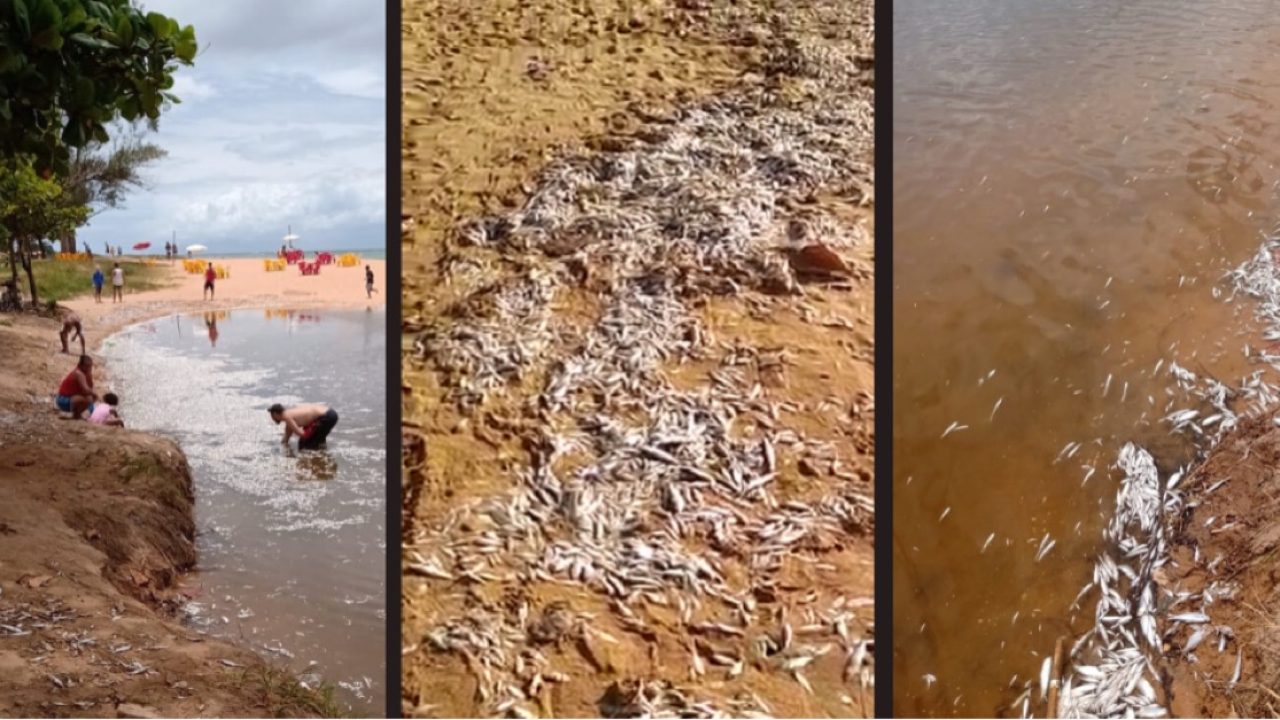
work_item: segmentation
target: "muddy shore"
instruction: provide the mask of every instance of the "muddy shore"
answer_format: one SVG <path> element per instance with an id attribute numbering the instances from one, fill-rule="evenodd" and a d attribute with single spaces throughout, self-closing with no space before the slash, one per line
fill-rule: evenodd
<path id="1" fill-rule="evenodd" d="M 197 564 L 192 479 L 182 450 L 169 440 L 134 431 L 60 419 L 50 402 L 51 394 L 75 360 L 59 351 L 56 321 L 32 316 L 0 317 L 0 353 L 6 369 L 0 381 L 0 604 L 0 716 L 180 717 L 315 716 L 324 703 L 250 651 L 200 635 L 174 620 L 174 610 L 187 599 L 182 576 Z"/>
<path id="2" fill-rule="evenodd" d="M 1166 643 L 1165 661 L 1168 672 L 1171 714 L 1175 717 L 1273 717 L 1280 713 L 1280 638 L 1275 631 L 1280 619 L 1280 477 L 1280 431 L 1270 414 L 1245 421 L 1213 450 L 1188 479 L 1188 507 L 1173 526 L 1170 570 L 1165 587 L 1175 592 L 1208 593 L 1219 598 L 1205 605 L 1209 621 L 1204 626 L 1183 626 Z M 1209 628 L 1195 645 L 1189 641 L 1201 627 Z M 1219 628 L 1225 628 L 1226 642 L 1219 648 Z M 1239 680 L 1231 682 L 1239 662 Z"/>

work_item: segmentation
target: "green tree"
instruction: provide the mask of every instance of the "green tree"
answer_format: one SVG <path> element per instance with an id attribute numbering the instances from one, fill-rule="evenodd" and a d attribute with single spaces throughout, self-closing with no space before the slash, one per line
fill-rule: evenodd
<path id="1" fill-rule="evenodd" d="M 0 0 L 0 158 L 30 155 L 41 174 L 68 174 L 72 149 L 109 141 L 108 124 L 120 117 L 129 122 L 145 120 L 154 125 L 167 104 L 181 102 L 170 92 L 178 65 L 191 65 L 197 52 L 194 28 L 158 13 L 141 11 L 131 0 Z"/>
<path id="2" fill-rule="evenodd" d="M 38 292 L 32 266 L 32 255 L 40 250 L 42 240 L 59 235 L 84 223 L 89 215 L 88 206 L 67 204 L 62 198 L 63 188 L 57 181 L 41 177 L 28 159 L 15 159 L 0 165 L 0 231 L 4 234 L 12 271 L 11 282 L 17 284 L 17 267 L 20 262 L 29 282 L 31 304 L 36 307 L 39 301 Z"/>
<path id="3" fill-rule="evenodd" d="M 145 186 L 139 170 L 145 165 L 165 157 L 167 153 L 163 148 L 143 140 L 139 135 L 133 134 L 112 143 L 111 147 L 105 149 L 96 142 L 73 152 L 67 175 L 61 179 L 64 190 L 63 198 L 68 204 L 90 206 L 90 217 L 106 209 L 119 207 L 130 190 Z M 62 252 L 78 252 L 74 228 L 59 238 Z"/>

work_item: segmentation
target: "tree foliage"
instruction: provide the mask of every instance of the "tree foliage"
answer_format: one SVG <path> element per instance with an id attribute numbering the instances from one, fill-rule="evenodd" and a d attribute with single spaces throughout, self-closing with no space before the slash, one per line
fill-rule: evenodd
<path id="1" fill-rule="evenodd" d="M 73 153 L 68 172 L 62 179 L 66 199 L 73 204 L 90 206 L 94 214 L 105 209 L 119 207 L 130 190 L 145 186 L 140 170 L 145 165 L 165 157 L 168 153 L 157 145 L 147 142 L 137 135 L 130 135 L 106 148 L 95 144 Z"/>
<path id="2" fill-rule="evenodd" d="M 144 141 L 139 134 L 130 134 L 119 140 L 115 140 L 110 147 L 104 148 L 95 142 L 86 147 L 73 151 L 67 174 L 60 179 L 64 189 L 63 200 L 69 204 L 89 206 L 91 216 L 107 209 L 120 207 L 130 190 L 146 186 L 141 174 L 142 167 L 166 156 L 167 152 L 157 145 Z M 78 251 L 76 233 L 73 229 L 58 238 L 63 252 L 73 253 Z"/>
<path id="3" fill-rule="evenodd" d="M 32 156 L 37 170 L 68 174 L 72 149 L 109 141 L 107 125 L 118 118 L 155 122 L 168 104 L 181 102 L 172 92 L 174 71 L 181 65 L 191 65 L 198 50 L 193 27 L 158 13 L 141 11 L 131 0 L 0 0 L 0 157 Z"/>
<path id="4" fill-rule="evenodd" d="M 55 180 L 41 177 L 28 159 L 11 159 L 0 166 L 0 232 L 9 251 L 13 282 L 17 280 L 17 267 L 20 261 L 29 280 L 31 302 L 38 305 L 38 294 L 31 262 L 33 252 L 39 250 L 41 241 L 72 230 L 85 222 L 89 214 L 89 207 L 65 202 L 62 196 L 64 188 Z"/>

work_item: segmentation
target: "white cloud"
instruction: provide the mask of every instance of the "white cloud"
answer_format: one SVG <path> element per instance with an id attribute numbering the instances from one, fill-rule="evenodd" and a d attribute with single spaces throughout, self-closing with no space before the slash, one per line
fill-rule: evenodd
<path id="1" fill-rule="evenodd" d="M 385 75 L 381 72 L 365 67 L 357 67 L 318 75 L 316 79 L 319 84 L 335 93 L 357 97 L 373 99 L 381 99 L 385 97 Z"/>
<path id="2" fill-rule="evenodd" d="M 185 102 L 191 100 L 201 100 L 213 97 L 217 94 L 216 88 L 210 83 L 199 79 L 188 73 L 180 72 L 174 76 L 174 84 L 172 92 Z"/>
<path id="3" fill-rule="evenodd" d="M 94 246 L 146 239 L 159 243 L 176 230 L 181 243 L 201 242 L 229 252 L 273 250 L 288 224 L 310 241 L 330 247 L 371 247 L 385 244 L 385 13 L 340 0 L 313 0 L 320 5 L 235 0 L 198 4 L 173 0 L 147 0 L 148 7 L 194 25 L 202 48 L 193 67 L 178 67 L 173 92 L 185 101 L 162 114 L 159 132 L 146 138 L 168 151 L 168 156 L 145 170 L 149 187 L 131 194 L 126 207 L 101 212 L 79 235 Z"/>

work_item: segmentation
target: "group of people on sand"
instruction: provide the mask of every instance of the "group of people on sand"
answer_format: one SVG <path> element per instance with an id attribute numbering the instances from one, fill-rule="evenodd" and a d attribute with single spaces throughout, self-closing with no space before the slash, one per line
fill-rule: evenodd
<path id="1" fill-rule="evenodd" d="M 112 286 L 112 303 L 123 302 L 124 276 L 124 272 L 119 262 L 116 262 L 111 272 Z M 101 296 L 105 278 L 100 266 L 95 265 L 95 270 L 92 276 L 92 281 L 94 288 L 94 294 L 95 302 L 99 303 L 103 302 Z"/>
<path id="2" fill-rule="evenodd" d="M 177 244 L 166 241 L 165 244 L 165 254 L 166 260 L 172 260 L 178 257 L 179 250 Z"/>

